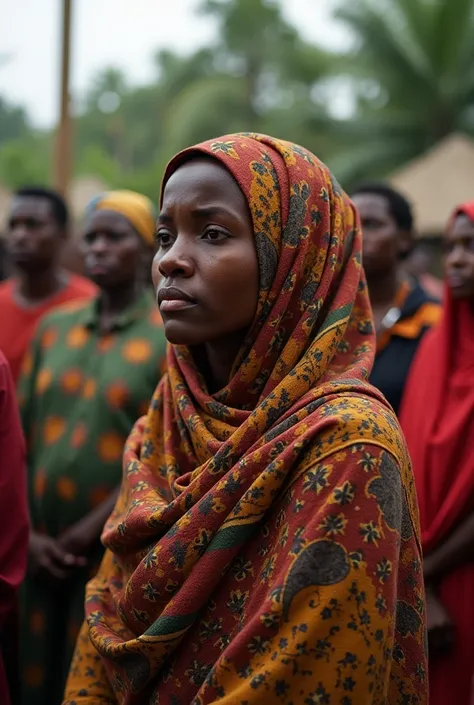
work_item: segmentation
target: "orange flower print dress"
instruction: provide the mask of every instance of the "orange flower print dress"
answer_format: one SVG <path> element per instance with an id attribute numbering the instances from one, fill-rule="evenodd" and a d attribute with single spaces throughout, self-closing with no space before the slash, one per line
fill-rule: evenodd
<path id="1" fill-rule="evenodd" d="M 33 530 L 56 537 L 102 503 L 120 482 L 124 443 L 135 421 L 143 412 L 160 378 L 166 343 L 153 295 L 146 293 L 117 319 L 113 330 L 107 335 L 101 335 L 98 329 L 97 301 L 69 304 L 56 310 L 43 319 L 29 353 L 19 390 L 22 418 L 27 438 L 30 512 Z M 32 578 L 27 579 L 24 591 L 22 623 L 22 657 L 24 702 L 48 705 L 60 702 L 75 640 L 84 616 L 84 586 L 100 562 L 103 550 L 98 541 L 85 571 L 79 570 L 63 591 L 53 591 Z"/>
<path id="2" fill-rule="evenodd" d="M 146 416 L 138 421 L 126 445 L 121 495 L 102 537 L 107 550 L 99 572 L 87 587 L 86 618 L 78 642 L 65 694 L 64 705 L 261 705 L 427 705 L 424 595 L 417 505 L 409 458 L 394 412 L 367 380 L 373 361 L 375 344 L 370 307 L 361 262 L 361 236 L 354 207 L 324 165 L 302 147 L 261 135 L 240 134 L 206 142 L 175 157 L 167 168 L 163 183 L 182 161 L 202 152 L 219 160 L 231 172 L 247 198 L 253 221 L 260 272 L 260 289 L 256 315 L 225 388 L 210 396 L 188 348 L 169 345 L 166 373 L 156 391 Z"/>

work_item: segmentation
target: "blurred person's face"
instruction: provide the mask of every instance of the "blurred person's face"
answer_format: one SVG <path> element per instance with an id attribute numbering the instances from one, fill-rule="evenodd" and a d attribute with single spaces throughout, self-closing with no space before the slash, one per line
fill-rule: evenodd
<path id="1" fill-rule="evenodd" d="M 101 288 L 107 288 L 136 281 L 142 278 L 144 259 L 146 252 L 145 244 L 128 220 L 122 214 L 107 210 L 97 210 L 90 215 L 86 222 L 81 243 L 81 252 L 84 258 L 84 264 L 85 274 Z"/>
<path id="2" fill-rule="evenodd" d="M 53 261 L 57 261 L 65 236 L 65 229 L 56 220 L 52 211 L 51 203 L 45 198 L 34 196 L 17 196 L 13 201 L 8 222 L 7 237 L 8 252 L 12 265 L 18 269 L 33 273 L 50 267 Z"/>
<path id="3" fill-rule="evenodd" d="M 445 259 L 445 271 L 447 282 L 455 299 L 474 299 L 474 224 L 466 215 L 458 215 L 444 237 Z"/>
<path id="4" fill-rule="evenodd" d="M 384 276 L 397 268 L 400 258 L 409 251 L 411 244 L 411 234 L 406 231 L 400 230 L 390 211 L 390 207 L 386 198 L 380 194 L 360 193 L 354 195 L 352 199 L 358 210 L 360 215 L 363 237 L 363 263 L 368 279 Z"/>
<path id="5" fill-rule="evenodd" d="M 432 259 L 430 253 L 426 250 L 418 247 L 410 256 L 406 262 L 405 265 L 406 270 L 411 274 L 416 277 L 424 274 L 429 273 Z"/>
<path id="6" fill-rule="evenodd" d="M 169 178 L 165 187 L 157 229 L 158 249 L 154 259 L 152 273 L 167 339 L 172 343 L 192 346 L 215 342 L 229 351 L 236 341 L 243 340 L 255 316 L 259 290 L 259 269 L 252 222 L 247 201 L 232 175 L 216 161 L 196 159 L 179 167 Z"/>

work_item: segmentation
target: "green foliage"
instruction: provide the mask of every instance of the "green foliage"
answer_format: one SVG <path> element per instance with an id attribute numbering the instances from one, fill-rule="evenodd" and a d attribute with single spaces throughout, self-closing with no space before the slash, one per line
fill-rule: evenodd
<path id="1" fill-rule="evenodd" d="M 343 56 L 347 73 L 351 75 L 358 102 L 358 109 L 353 119 L 339 125 L 341 137 L 346 136 L 342 152 L 337 161 L 342 177 L 350 181 L 368 174 L 385 174 L 419 155 L 447 135 L 459 131 L 473 134 L 474 128 L 474 0 L 353 0 L 342 3 L 338 12 L 338 18 L 349 27 L 355 38 L 355 47 Z"/>
<path id="2" fill-rule="evenodd" d="M 198 11 L 212 16 L 218 25 L 218 36 L 213 44 L 186 56 L 172 51 L 159 51 L 153 59 L 156 76 L 149 85 L 131 86 L 123 72 L 109 66 L 95 77 L 82 98 L 74 126 L 76 175 L 96 175 L 112 187 L 126 187 L 141 191 L 156 200 L 164 167 L 174 152 L 200 140 L 239 130 L 261 131 L 299 142 L 316 152 L 348 187 L 357 179 L 384 176 L 455 130 L 474 135 L 474 0 L 338 0 L 337 19 L 348 28 L 354 40 L 346 52 L 332 53 L 303 40 L 295 28 L 284 19 L 279 0 L 201 0 Z M 0 99 L 0 181 L 13 188 L 26 181 L 47 181 L 51 162 L 51 135 L 33 130 L 24 111 Z M 343 80 L 355 110 L 348 120 L 334 119 L 333 90 Z"/>
<path id="3" fill-rule="evenodd" d="M 78 175 L 85 176 L 95 176 L 107 184 L 114 184 L 118 179 L 118 170 L 116 164 L 104 147 L 99 144 L 91 144 L 78 154 L 76 162 L 76 171 Z"/>
<path id="4" fill-rule="evenodd" d="M 26 111 L 22 108 L 17 106 L 13 106 L 0 96 L 0 143 L 7 140 L 16 139 L 25 136 L 29 130 L 29 125 Z"/>
<path id="5" fill-rule="evenodd" d="M 14 189 L 26 184 L 40 184 L 47 183 L 50 178 L 49 168 L 50 170 L 51 155 L 48 140 L 37 138 L 34 134 L 25 137 L 7 141 L 0 144 L 0 183 L 7 184 L 10 188 Z"/>

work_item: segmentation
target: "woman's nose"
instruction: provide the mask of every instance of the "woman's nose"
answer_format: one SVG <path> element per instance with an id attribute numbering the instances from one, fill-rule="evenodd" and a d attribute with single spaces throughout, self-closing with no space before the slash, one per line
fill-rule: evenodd
<path id="1" fill-rule="evenodd" d="M 168 246 L 163 252 L 158 251 L 156 257 L 158 260 L 158 267 L 160 274 L 164 277 L 170 277 L 178 275 L 186 277 L 192 276 L 194 269 L 193 261 L 190 255 L 189 246 L 186 246 L 183 240 L 178 236 L 172 245 Z"/>
<path id="2" fill-rule="evenodd" d="M 457 243 L 448 254 L 448 261 L 451 266 L 458 266 L 463 265 L 466 253 L 465 249 L 461 243 Z"/>

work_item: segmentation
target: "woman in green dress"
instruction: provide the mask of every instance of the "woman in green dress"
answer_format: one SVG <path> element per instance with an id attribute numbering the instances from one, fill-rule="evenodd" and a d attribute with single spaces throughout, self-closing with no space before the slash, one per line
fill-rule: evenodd
<path id="1" fill-rule="evenodd" d="M 124 442 L 134 422 L 144 411 L 161 374 L 165 350 L 165 338 L 153 294 L 144 283 L 143 268 L 152 246 L 155 221 L 151 202 L 138 194 L 123 191 L 108 193 L 96 199 L 88 209 L 82 243 L 87 274 L 99 286 L 100 294 L 89 303 L 70 304 L 56 310 L 41 321 L 27 358 L 20 386 L 22 417 L 28 445 L 29 495 L 32 530 L 30 542 L 29 569 L 24 592 L 22 623 L 24 705 L 54 705 L 60 702 L 76 636 L 82 621 L 85 585 L 103 555 L 99 534 L 114 504 L 121 477 L 121 461 Z"/>

